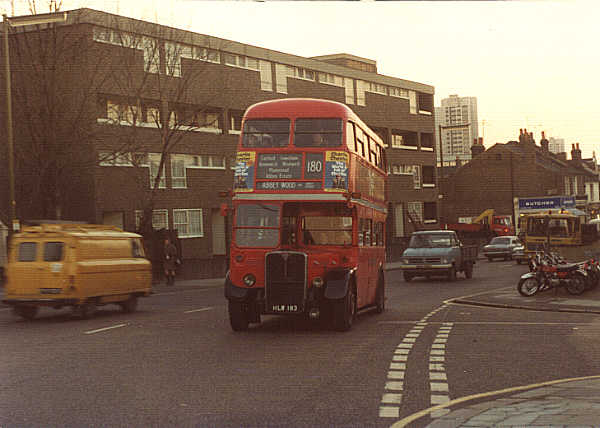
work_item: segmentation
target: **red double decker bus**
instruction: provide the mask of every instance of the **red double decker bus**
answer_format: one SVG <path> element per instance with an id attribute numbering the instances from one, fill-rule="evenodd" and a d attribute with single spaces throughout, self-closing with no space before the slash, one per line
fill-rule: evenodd
<path id="1" fill-rule="evenodd" d="M 261 314 L 302 314 L 312 318 L 327 317 L 336 329 L 342 331 L 350 329 L 358 310 L 373 306 L 378 313 L 384 311 L 385 295 L 384 263 L 385 256 L 386 183 L 387 179 L 384 145 L 380 137 L 370 130 L 350 108 L 338 102 L 315 99 L 282 99 L 258 103 L 248 108 L 244 115 L 238 151 L 232 199 L 233 217 L 233 234 L 230 252 L 230 268 L 225 285 L 231 328 L 236 331 L 247 329 L 250 323 L 260 323 Z"/>

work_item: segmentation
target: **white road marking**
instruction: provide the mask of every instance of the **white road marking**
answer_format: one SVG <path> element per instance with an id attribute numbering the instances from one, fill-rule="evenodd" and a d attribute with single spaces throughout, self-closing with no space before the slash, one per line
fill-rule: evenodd
<path id="1" fill-rule="evenodd" d="M 399 361 L 406 362 L 408 358 L 407 355 L 393 355 L 392 360 L 395 361 Z"/>
<path id="2" fill-rule="evenodd" d="M 399 380 L 403 380 L 405 372 L 403 371 L 388 371 L 388 379 Z"/>
<path id="3" fill-rule="evenodd" d="M 380 417 L 393 418 L 399 418 L 399 407 L 381 406 L 379 410 L 379 415 Z"/>
<path id="4" fill-rule="evenodd" d="M 446 372 L 436 372 L 432 371 L 431 373 L 430 371 L 430 380 L 436 380 L 443 381 L 447 381 L 447 377 L 445 373 Z"/>
<path id="5" fill-rule="evenodd" d="M 440 392 L 448 392 L 448 384 L 446 383 L 434 382 L 430 382 L 430 387 L 431 391 Z"/>
<path id="6" fill-rule="evenodd" d="M 402 394 L 392 393 L 387 393 L 383 395 L 382 402 L 384 404 L 401 404 L 402 398 Z"/>
<path id="7" fill-rule="evenodd" d="M 214 308 L 212 307 L 208 307 L 204 308 L 198 309 L 186 311 L 183 313 L 190 313 L 206 311 L 211 310 Z"/>
<path id="8" fill-rule="evenodd" d="M 386 390 L 397 391 L 402 391 L 403 389 L 403 382 L 401 381 L 389 381 L 391 382 L 386 382 L 385 388 Z"/>
<path id="9" fill-rule="evenodd" d="M 400 363 L 394 362 L 390 364 L 390 369 L 393 370 L 406 370 L 406 364 L 404 363 Z"/>
<path id="10" fill-rule="evenodd" d="M 429 370 L 432 371 L 445 371 L 444 365 L 443 364 L 435 363 L 434 364 L 430 363 L 429 366 Z"/>
<path id="11" fill-rule="evenodd" d="M 94 330 L 86 331 L 85 334 L 92 334 L 105 331 L 123 327 L 128 325 L 126 324 L 119 324 L 113 326 L 102 328 Z"/>
<path id="12" fill-rule="evenodd" d="M 2 308 L 4 309 L 0 309 L 0 311 L 9 311 L 13 308 Z"/>

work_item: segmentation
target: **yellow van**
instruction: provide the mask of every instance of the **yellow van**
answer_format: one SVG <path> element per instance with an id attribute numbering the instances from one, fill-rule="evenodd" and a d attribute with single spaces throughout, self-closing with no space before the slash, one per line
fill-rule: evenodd
<path id="1" fill-rule="evenodd" d="M 132 312 L 136 310 L 138 297 L 151 295 L 151 262 L 145 258 L 140 235 L 123 231 L 113 225 L 66 224 L 45 224 L 23 227 L 20 233 L 13 235 L 10 243 L 3 303 L 13 306 L 15 313 L 26 319 L 34 319 L 41 305 L 59 309 L 65 306 L 72 306 L 73 312 L 84 318 L 90 317 L 100 305 L 119 304 L 125 312 Z"/>

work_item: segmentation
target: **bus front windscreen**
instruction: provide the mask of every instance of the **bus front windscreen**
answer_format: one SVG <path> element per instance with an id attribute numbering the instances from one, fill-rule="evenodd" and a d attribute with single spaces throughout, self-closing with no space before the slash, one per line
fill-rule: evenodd
<path id="1" fill-rule="evenodd" d="M 342 142 L 342 120 L 338 118 L 327 118 L 315 119 L 303 118 L 301 119 L 296 119 L 294 127 L 294 145 L 297 147 L 339 147 Z"/>
<path id="2" fill-rule="evenodd" d="M 287 147 L 289 143 L 290 123 L 290 119 L 251 119 L 244 122 L 243 131 L 242 147 L 250 148 L 262 148 Z"/>
<path id="3" fill-rule="evenodd" d="M 244 204 L 238 206 L 236 214 L 235 241 L 239 247 L 276 247 L 279 241 L 280 206 L 271 204 Z"/>
<path id="4" fill-rule="evenodd" d="M 304 243 L 308 245 L 352 245 L 352 217 L 326 216 L 308 216 L 304 218 L 302 231 Z"/>

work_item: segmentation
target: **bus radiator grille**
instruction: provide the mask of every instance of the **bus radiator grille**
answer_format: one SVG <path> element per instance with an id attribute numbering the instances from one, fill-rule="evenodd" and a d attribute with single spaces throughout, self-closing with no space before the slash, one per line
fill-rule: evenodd
<path id="1" fill-rule="evenodd" d="M 267 255 L 266 260 L 266 299 L 268 311 L 274 311 L 274 307 L 279 308 L 275 311 L 288 312 L 298 312 L 303 311 L 306 294 L 306 255 L 302 253 L 282 252 L 275 252 Z"/>

